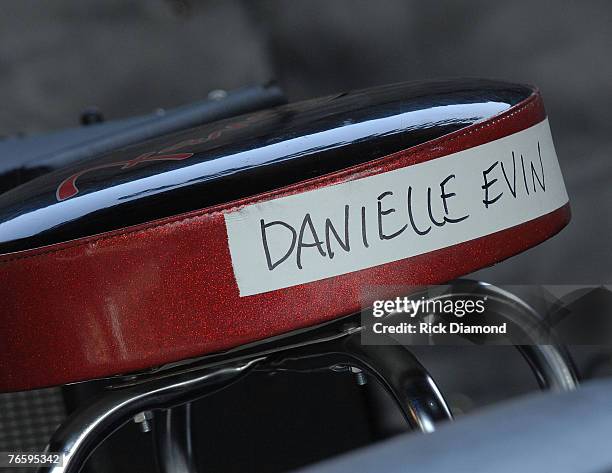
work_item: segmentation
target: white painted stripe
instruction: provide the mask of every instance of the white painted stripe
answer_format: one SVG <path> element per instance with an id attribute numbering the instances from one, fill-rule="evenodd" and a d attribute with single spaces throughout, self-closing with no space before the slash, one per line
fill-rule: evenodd
<path id="1" fill-rule="evenodd" d="M 568 199 L 547 120 L 507 137 L 427 162 L 360 179 L 247 206 L 239 210 L 224 214 L 234 272 L 241 296 L 253 295 L 352 272 L 407 258 L 488 235 L 550 213 L 567 203 Z M 433 223 L 429 215 L 429 206 L 434 220 L 440 225 Z M 431 196 L 431 207 L 428 203 L 428 191 Z"/>

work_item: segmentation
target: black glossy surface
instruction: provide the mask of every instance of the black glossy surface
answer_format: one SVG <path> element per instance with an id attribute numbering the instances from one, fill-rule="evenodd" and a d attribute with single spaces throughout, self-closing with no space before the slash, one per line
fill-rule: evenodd
<path id="1" fill-rule="evenodd" d="M 144 222 L 245 197 L 365 162 L 427 141 L 498 114 L 528 97 L 533 91 L 525 86 L 482 80 L 456 80 L 440 82 L 398 84 L 342 94 L 283 106 L 198 127 L 117 151 L 77 166 L 44 175 L 0 196 L 0 252 L 4 253 L 55 243 Z M 89 167 L 131 160 L 144 153 L 161 151 L 172 146 L 174 153 L 195 153 L 192 157 L 179 161 L 146 162 L 124 169 L 118 166 L 88 172 L 78 179 L 79 194 L 63 201 L 57 201 L 56 191 L 62 180 Z"/>
<path id="2" fill-rule="evenodd" d="M 166 110 L 158 110 L 151 114 L 119 119 L 95 124 L 96 116 L 89 116 L 87 125 L 33 136 L 15 136 L 4 139 L 0 138 L 0 194 L 50 172 L 67 168 L 118 149 L 175 132 L 223 119 L 280 105 L 287 102 L 281 89 L 273 84 L 261 85 L 230 91 L 222 100 L 208 99 Z"/>

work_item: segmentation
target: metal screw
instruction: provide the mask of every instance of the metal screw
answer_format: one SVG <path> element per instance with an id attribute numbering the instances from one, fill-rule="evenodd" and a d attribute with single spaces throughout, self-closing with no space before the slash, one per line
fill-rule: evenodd
<path id="1" fill-rule="evenodd" d="M 350 371 L 355 374 L 356 381 L 359 386 L 363 386 L 363 385 L 367 384 L 367 378 L 365 374 L 361 369 L 354 367 L 350 367 Z"/>
<path id="2" fill-rule="evenodd" d="M 355 375 L 356 380 L 358 385 L 361 386 L 367 384 L 367 378 L 364 372 L 359 368 L 353 366 L 349 366 L 342 364 L 337 364 L 339 365 L 334 365 L 329 368 L 335 372 L 345 372 L 347 371 Z"/>
<path id="3" fill-rule="evenodd" d="M 135 423 L 140 424 L 141 432 L 146 433 L 151 430 L 151 426 L 149 422 L 153 417 L 153 411 L 144 411 L 137 414 L 133 418 Z"/>

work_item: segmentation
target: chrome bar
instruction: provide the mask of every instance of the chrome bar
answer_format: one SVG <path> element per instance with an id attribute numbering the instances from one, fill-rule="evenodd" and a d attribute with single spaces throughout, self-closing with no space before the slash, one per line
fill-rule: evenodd
<path id="1" fill-rule="evenodd" d="M 73 413 L 54 434 L 47 447 L 48 452 L 60 452 L 64 454 L 64 465 L 39 468 L 39 473 L 78 473 L 85 462 L 103 440 L 139 413 L 149 410 L 173 407 L 209 394 L 228 386 L 247 373 L 265 358 L 256 358 L 249 361 L 222 367 L 210 368 L 199 373 L 181 374 L 144 383 L 137 383 L 116 389 L 111 389 L 91 404 Z"/>
<path id="2" fill-rule="evenodd" d="M 556 341 L 542 314 L 524 300 L 512 293 L 489 283 L 464 279 L 460 279 L 452 282 L 448 285 L 449 289 L 441 298 L 463 297 L 476 295 L 488 297 L 487 309 L 516 326 L 521 328 L 527 343 L 515 346 L 528 363 L 537 379 L 541 388 L 557 391 L 568 391 L 576 389 L 579 383 L 577 372 L 570 355 L 566 348 Z"/>
<path id="3" fill-rule="evenodd" d="M 516 347 L 529 364 L 537 379 L 539 386 L 544 390 L 549 390 L 557 392 L 573 390 L 577 388 L 579 383 L 575 368 L 568 354 L 562 347 L 554 345 L 520 345 Z"/>
<path id="4" fill-rule="evenodd" d="M 192 407 L 191 402 L 180 406 L 170 408 L 157 413 L 155 419 L 155 425 L 153 433 L 155 441 L 155 447 L 158 466 L 161 473 L 197 473 L 193 449 L 192 438 L 191 413 Z"/>
<path id="5" fill-rule="evenodd" d="M 423 366 L 406 347 L 399 345 L 386 345 L 382 346 L 362 345 L 355 340 L 348 340 L 346 345 L 349 352 L 362 362 L 366 369 L 371 372 L 393 397 L 408 423 L 413 429 L 426 433 L 434 432 L 439 421 L 452 420 L 452 415 L 447 403 L 433 379 Z"/>
<path id="6" fill-rule="evenodd" d="M 452 419 L 452 414 L 443 396 L 428 372 L 406 347 L 393 342 L 388 345 L 362 345 L 360 339 L 361 327 L 356 316 L 325 324 L 315 330 L 303 332 L 201 359 L 188 364 L 135 377 L 132 381 L 109 389 L 97 401 L 75 412 L 54 434 L 46 450 L 52 452 L 65 452 L 64 467 L 45 467 L 38 471 L 45 473 L 77 473 L 100 443 L 121 426 L 139 414 L 148 423 L 150 411 L 158 410 L 154 419 L 154 428 L 157 432 L 156 447 L 159 463 L 163 472 L 196 473 L 191 443 L 190 402 L 228 386 L 252 370 L 279 372 L 286 371 L 346 370 L 358 375 L 361 385 L 370 377 L 377 380 L 393 398 L 410 427 L 423 432 L 433 432 L 438 422 Z M 459 280 L 450 284 L 448 292 L 441 297 L 487 296 L 495 314 L 522 328 L 527 337 L 532 336 L 534 344 L 516 346 L 530 365 L 543 389 L 570 390 L 577 388 L 578 378 L 568 353 L 551 338 L 551 344 L 537 345 L 547 333 L 543 318 L 522 299 L 493 285 L 475 281 Z"/>
<path id="7" fill-rule="evenodd" d="M 435 424 L 441 421 L 453 419 L 449 407 L 433 379 L 421 364 L 407 348 L 389 339 L 389 345 L 379 346 L 361 345 L 359 330 L 343 338 L 331 340 L 314 345 L 300 347 L 278 354 L 276 358 L 272 357 L 256 370 L 278 371 L 309 371 L 327 369 L 338 371 L 343 368 L 354 367 L 375 378 L 394 399 L 405 419 L 412 429 L 427 433 L 435 431 Z"/>

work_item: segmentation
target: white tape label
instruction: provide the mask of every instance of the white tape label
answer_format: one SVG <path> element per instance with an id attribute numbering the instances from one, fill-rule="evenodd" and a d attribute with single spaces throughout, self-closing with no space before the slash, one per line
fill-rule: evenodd
<path id="1" fill-rule="evenodd" d="M 472 148 L 419 164 L 343 183 L 251 205 L 225 214 L 229 247 L 235 276 L 241 296 L 248 296 L 319 280 L 388 263 L 479 238 L 542 216 L 563 206 L 568 200 L 547 120 L 515 134 Z"/>

